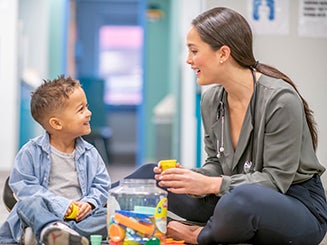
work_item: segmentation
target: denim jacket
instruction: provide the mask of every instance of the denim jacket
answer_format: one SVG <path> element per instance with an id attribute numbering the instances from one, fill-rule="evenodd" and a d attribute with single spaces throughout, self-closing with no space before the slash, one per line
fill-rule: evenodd
<path id="1" fill-rule="evenodd" d="M 63 218 L 72 200 L 56 195 L 48 190 L 49 178 L 51 165 L 50 158 L 50 147 L 49 136 L 46 132 L 45 134 L 32 139 L 24 145 L 18 153 L 10 176 L 9 184 L 18 199 L 21 200 L 27 197 L 36 196 L 40 195 L 50 200 L 54 208 L 53 212 L 59 217 Z M 76 139 L 75 155 L 77 176 L 79 181 L 82 194 L 82 198 L 79 201 L 90 203 L 96 208 L 106 204 L 111 181 L 105 165 L 101 157 L 95 147 L 85 141 L 81 137 Z M 19 242 L 22 230 L 22 225 L 14 207 L 4 224 L 0 228 L 0 243 Z"/>

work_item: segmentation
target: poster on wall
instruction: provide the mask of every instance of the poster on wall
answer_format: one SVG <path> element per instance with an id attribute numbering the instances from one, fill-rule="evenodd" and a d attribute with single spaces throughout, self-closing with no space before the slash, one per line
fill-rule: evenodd
<path id="1" fill-rule="evenodd" d="M 276 35 L 285 35 L 289 34 L 289 0 L 247 0 L 247 18 L 250 24 L 254 34 L 263 35 L 268 35 L 272 34 Z"/>
<path id="2" fill-rule="evenodd" d="M 299 6 L 298 32 L 299 36 L 306 37 L 327 37 L 327 0 L 301 0 Z"/>

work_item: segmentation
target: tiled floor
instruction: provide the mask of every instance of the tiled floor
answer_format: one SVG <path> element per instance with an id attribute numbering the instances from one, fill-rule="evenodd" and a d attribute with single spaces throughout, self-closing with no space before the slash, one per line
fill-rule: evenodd
<path id="1" fill-rule="evenodd" d="M 110 165 L 108 168 L 111 178 L 113 182 L 122 178 L 131 172 L 132 172 L 135 167 L 133 165 L 115 164 L 114 165 Z M 6 218 L 8 214 L 8 212 L 4 206 L 2 198 L 2 189 L 0 192 L 1 193 L 0 208 L 0 225 L 3 223 Z M 9 173 L 7 172 L 1 172 L 0 170 L 0 188 L 3 188 L 5 180 Z M 324 240 L 319 244 L 321 245 L 327 245 L 327 235 Z"/>

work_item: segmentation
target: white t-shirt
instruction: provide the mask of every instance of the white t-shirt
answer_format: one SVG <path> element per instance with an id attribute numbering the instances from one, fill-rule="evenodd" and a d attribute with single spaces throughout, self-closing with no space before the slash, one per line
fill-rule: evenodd
<path id="1" fill-rule="evenodd" d="M 51 166 L 48 189 L 58 195 L 68 198 L 68 199 L 77 201 L 82 197 L 82 193 L 78 179 L 75 164 L 75 151 L 71 153 L 64 153 L 59 151 L 55 148 L 51 146 Z"/>

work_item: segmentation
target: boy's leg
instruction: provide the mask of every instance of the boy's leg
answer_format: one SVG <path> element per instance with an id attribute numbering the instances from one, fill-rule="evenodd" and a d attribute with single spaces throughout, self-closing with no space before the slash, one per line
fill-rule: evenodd
<path id="1" fill-rule="evenodd" d="M 34 197 L 22 200 L 17 203 L 17 213 L 26 226 L 31 227 L 35 235 L 37 240 L 45 244 L 54 245 L 63 245 L 84 244 L 88 244 L 88 240 L 66 225 L 63 222 L 60 217 L 57 217 L 51 210 L 51 205 L 46 198 L 38 197 Z"/>
<path id="2" fill-rule="evenodd" d="M 92 234 L 95 234 L 102 235 L 102 236 L 104 240 L 107 236 L 107 210 L 104 206 L 99 208 L 95 209 L 84 219 L 79 222 L 76 222 L 72 220 L 67 222 L 70 226 L 70 227 L 76 231 L 81 235 L 86 237 L 89 239 Z"/>
<path id="3" fill-rule="evenodd" d="M 60 222 L 54 222 L 56 223 L 51 223 L 51 224 L 42 229 L 41 235 L 41 239 L 42 245 L 89 245 L 89 241 L 86 237 L 82 236 L 78 233 L 65 224 Z"/>
<path id="4" fill-rule="evenodd" d="M 29 198 L 22 200 L 17 203 L 17 214 L 26 225 L 26 226 L 31 227 L 35 235 L 39 240 L 42 229 L 47 225 L 55 222 L 60 221 L 60 218 L 56 216 L 53 212 L 49 211 L 50 209 L 48 203 L 48 201 L 41 197 L 32 197 L 34 198 Z"/>

